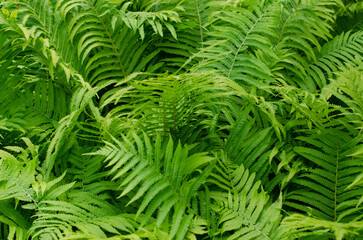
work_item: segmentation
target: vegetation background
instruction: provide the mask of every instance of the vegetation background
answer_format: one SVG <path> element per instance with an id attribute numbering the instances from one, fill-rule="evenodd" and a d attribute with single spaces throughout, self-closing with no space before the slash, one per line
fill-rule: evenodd
<path id="1" fill-rule="evenodd" d="M 0 0 L 0 239 L 192 239 L 320 239 L 363 239 L 363 60 L 363 2 L 355 0 L 109 0 Z"/>

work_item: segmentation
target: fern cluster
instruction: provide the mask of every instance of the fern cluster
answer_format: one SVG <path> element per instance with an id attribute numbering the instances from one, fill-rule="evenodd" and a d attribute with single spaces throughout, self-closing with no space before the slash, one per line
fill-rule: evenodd
<path id="1" fill-rule="evenodd" d="M 0 239 L 55 239 L 163 239 L 167 240 L 200 239 L 361 239 L 363 235 L 363 43 L 362 2 L 346 0 L 85 0 L 0 0 L 0 193 Z"/>

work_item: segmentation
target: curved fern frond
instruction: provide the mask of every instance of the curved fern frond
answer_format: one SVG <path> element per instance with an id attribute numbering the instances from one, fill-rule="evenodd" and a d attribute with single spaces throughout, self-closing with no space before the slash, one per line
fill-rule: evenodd
<path id="1" fill-rule="evenodd" d="M 30 230 L 30 234 L 32 238 L 53 239 L 58 239 L 71 238 L 78 235 L 82 235 L 88 238 L 106 238 L 108 233 L 115 234 L 127 234 L 135 231 L 135 222 L 128 216 L 123 214 L 112 205 L 100 199 L 95 195 L 84 192 L 69 192 L 67 201 L 59 201 L 51 200 L 43 201 L 35 217 L 36 218 Z"/>
<path id="2" fill-rule="evenodd" d="M 177 76 L 173 75 L 167 76 L 162 76 L 145 80 L 133 80 L 128 88 L 122 87 L 115 88 L 104 94 L 100 102 L 102 108 L 108 107 L 113 109 L 109 111 L 107 118 L 111 119 L 118 118 L 133 118 L 138 125 L 145 131 L 152 132 L 156 131 L 161 133 L 165 136 L 169 133 L 178 134 L 181 128 L 194 127 L 200 128 L 205 123 L 207 119 L 210 119 L 212 114 L 208 110 L 213 107 L 223 106 L 228 101 L 223 99 L 232 98 L 237 92 L 238 86 L 233 82 L 212 72 L 201 73 L 185 74 Z M 182 138 L 187 140 L 192 131 L 188 130 Z M 113 108 L 112 103 L 118 105 Z"/>
<path id="3" fill-rule="evenodd" d="M 338 40 L 332 44 L 337 44 L 333 49 L 326 46 L 322 49 L 320 44 L 332 37 L 330 32 L 331 28 L 331 24 L 334 20 L 334 13 L 333 6 L 341 5 L 340 1 L 329 0 L 319 1 L 293 1 L 286 1 L 282 2 L 283 7 L 280 14 L 280 26 L 278 30 L 279 36 L 275 41 L 275 51 L 278 58 L 273 63 L 272 69 L 276 69 L 275 75 L 283 76 L 284 80 L 293 86 L 299 86 L 304 90 L 314 92 L 325 85 L 327 81 L 324 76 L 320 68 L 324 69 L 329 75 L 333 70 L 328 69 L 333 65 L 338 64 L 348 58 L 342 57 L 342 60 L 335 61 L 338 53 L 338 59 L 347 52 L 351 52 L 349 48 L 353 48 L 357 49 L 350 44 L 347 49 L 340 45 Z M 337 51 L 329 55 L 329 51 Z M 328 68 L 324 65 L 330 66 Z M 268 58 L 265 57 L 267 62 Z"/>
<path id="4" fill-rule="evenodd" d="M 51 1 L 26 0 L 28 1 L 13 1 L 3 4 L 16 12 L 21 12 L 15 20 L 11 21 L 11 17 L 4 16 L 3 21 L 7 29 L 17 33 L 17 37 L 14 42 L 18 43 L 11 48 L 18 47 L 23 50 L 28 49 L 32 51 L 30 54 L 32 61 L 38 64 L 38 72 L 41 68 L 40 74 L 35 74 L 36 72 L 32 72 L 32 75 L 43 76 L 49 76 L 63 86 L 68 93 L 72 92 L 71 87 L 73 84 L 80 83 L 84 84 L 84 80 L 78 72 L 77 64 L 73 64 L 75 60 L 75 52 L 68 43 L 68 34 L 64 31 L 65 27 L 64 23 L 61 19 L 59 13 L 55 10 Z"/>
<path id="5" fill-rule="evenodd" d="M 211 191 L 210 196 L 212 200 L 214 211 L 220 215 L 218 223 L 219 229 L 215 235 L 224 239 L 280 239 L 282 232 L 279 228 L 280 216 L 280 211 L 282 204 L 281 198 L 272 204 L 268 201 L 269 197 L 261 188 L 260 181 L 255 182 L 255 173 L 250 174 L 248 169 L 243 166 L 243 164 L 239 166 L 232 163 L 222 157 L 222 160 L 218 162 L 216 173 L 212 173 L 208 181 L 215 183 L 220 187 L 228 191 Z"/>
<path id="6" fill-rule="evenodd" d="M 243 3 L 239 6 L 226 6 L 223 11 L 214 12 L 212 16 L 212 20 L 214 30 L 207 34 L 210 40 L 205 43 L 206 48 L 205 52 L 200 56 L 210 63 L 203 67 L 203 69 L 217 69 L 224 75 L 240 83 L 261 87 L 264 82 L 274 82 L 271 72 L 267 65 L 254 55 L 253 52 L 257 47 L 268 54 L 274 55 L 270 47 L 272 38 L 276 37 L 276 33 L 273 30 L 276 20 L 274 16 L 278 5 L 273 3 L 264 5 L 262 2 L 257 1 L 253 2 L 246 2 L 246 7 Z M 225 5 L 224 1 L 215 4 Z M 209 49 L 208 46 L 214 46 Z"/>
<path id="7" fill-rule="evenodd" d="M 305 173 L 300 174 L 293 182 L 301 187 L 301 189 L 292 190 L 287 195 L 285 204 L 292 207 L 317 217 L 321 219 L 344 223 L 361 220 L 363 216 L 360 214 L 362 207 L 356 207 L 361 195 L 361 189 L 356 187 L 352 188 L 347 188 L 363 170 L 360 157 L 355 158 L 351 156 L 362 143 L 362 136 L 351 137 L 348 133 L 337 129 L 330 131 L 328 129 L 322 134 L 315 134 L 305 137 L 296 138 L 308 144 L 307 146 L 301 147 L 295 147 L 295 151 L 302 156 L 309 160 L 311 168 Z"/>
<path id="8" fill-rule="evenodd" d="M 5 148 L 9 151 L 0 150 L 0 222 L 6 223 L 9 226 L 7 239 L 29 239 L 28 232 L 32 223 L 31 216 L 35 211 L 40 211 L 41 202 L 47 200 L 52 200 L 56 199 L 70 189 L 74 183 L 66 184 L 59 183 L 63 178 L 65 173 L 60 177 L 48 182 L 41 181 L 42 175 L 35 170 L 38 163 L 38 146 L 33 145 L 30 140 L 26 138 L 22 138 L 28 148 L 24 149 L 16 146 L 9 146 Z M 14 152 L 14 155 L 9 153 L 8 151 Z M 20 203 L 21 208 L 17 207 Z"/>
<path id="9" fill-rule="evenodd" d="M 142 139 L 133 132 L 132 142 L 124 136 L 122 142 L 113 137 L 112 138 L 115 144 L 106 142 L 107 146 L 92 154 L 93 155 L 102 155 L 106 157 L 107 166 L 111 168 L 109 172 L 113 177 L 113 179 L 121 181 L 120 187 L 122 191 L 120 197 L 129 196 L 130 198 L 128 205 L 138 202 L 139 206 L 135 217 L 141 220 L 141 226 L 146 225 L 152 216 L 156 215 L 155 224 L 160 227 L 162 223 L 171 217 L 171 227 L 168 239 L 183 239 L 195 215 L 192 211 L 185 212 L 190 208 L 191 200 L 214 166 L 213 158 L 203 153 L 188 156 L 188 147 L 182 147 L 180 143 L 175 148 L 172 138 L 165 142 L 158 136 L 153 144 L 145 133 Z M 199 176 L 192 174 L 196 171 L 200 171 Z M 201 167 L 209 163 L 202 171 Z"/>
<path id="10" fill-rule="evenodd" d="M 362 129 L 363 117 L 363 87 L 362 83 L 363 79 L 362 77 L 363 67 L 363 60 L 359 57 L 353 60 L 353 64 L 349 64 L 346 66 L 340 69 L 340 71 L 336 73 L 336 79 L 332 79 L 330 85 L 328 85 L 323 89 L 322 94 L 323 97 L 333 102 L 332 96 L 338 98 L 341 102 L 334 103 L 343 107 L 340 111 L 349 119 L 352 124 L 356 125 L 358 129 Z"/>
<path id="11" fill-rule="evenodd" d="M 69 40 L 72 45 L 77 46 L 77 55 L 80 60 L 84 74 L 84 78 L 93 85 L 106 81 L 116 82 L 120 79 L 134 72 L 145 71 L 149 63 L 156 55 L 159 51 L 148 51 L 150 44 L 149 40 L 143 42 L 138 39 L 138 35 L 131 30 L 124 21 L 118 22 L 116 16 L 111 15 L 112 10 L 116 10 L 109 2 L 104 0 L 96 1 L 91 0 L 87 1 L 73 1 L 63 0 L 58 2 L 57 7 L 61 15 L 67 23 L 67 29 L 69 33 Z M 155 71 L 158 67 L 155 65 L 153 69 L 149 69 L 150 72 Z"/>
<path id="12" fill-rule="evenodd" d="M 225 149 L 229 159 L 233 159 L 236 164 L 243 164 L 249 171 L 257 174 L 256 179 L 261 180 L 264 184 L 270 171 L 269 163 L 268 159 L 272 151 L 271 147 L 276 140 L 272 138 L 271 129 L 270 127 L 262 129 L 256 127 L 255 119 L 258 117 L 253 118 L 249 116 L 251 109 L 246 108 L 235 121 L 225 145 Z"/>
<path id="13" fill-rule="evenodd" d="M 8 199 L 15 199 L 30 202 L 34 200 L 33 196 L 33 190 L 29 187 L 35 180 L 35 173 L 36 161 L 35 159 L 28 162 L 20 162 L 11 154 L 0 149 L 0 174 L 0 181 L 1 185 L 0 192 L 0 201 Z"/>
<path id="14" fill-rule="evenodd" d="M 300 71 L 301 67 L 294 70 L 296 74 L 295 80 L 299 86 L 306 90 L 314 92 L 318 89 L 321 89 L 329 83 L 329 79 L 333 78 L 333 74 L 347 64 L 354 65 L 355 63 L 354 59 L 357 58 L 361 59 L 363 55 L 363 50 L 359 47 L 362 45 L 363 37 L 362 32 L 353 33 L 347 32 L 349 33 L 344 33 L 330 41 L 322 47 L 320 51 L 316 51 L 316 60 L 311 62 L 300 59 L 301 63 L 305 65 L 304 69 L 305 73 Z M 290 82 L 290 84 L 295 85 L 294 83 Z M 300 77 L 300 81 L 296 79 Z"/>
<path id="15" fill-rule="evenodd" d="M 164 37 L 157 45 L 162 51 L 161 60 L 165 64 L 163 68 L 170 72 L 181 71 L 189 71 L 189 67 L 197 63 L 197 59 L 195 56 L 199 50 L 205 48 L 206 35 L 209 30 L 208 28 L 209 24 L 208 18 L 216 7 L 211 5 L 212 0 L 186 0 L 188 1 L 183 1 L 181 6 L 185 10 L 179 13 L 179 15 L 182 20 L 179 24 L 175 24 L 175 28 L 177 36 L 177 39 Z M 182 21 L 187 19 L 187 21 Z"/>
<path id="16" fill-rule="evenodd" d="M 282 239 L 316 239 L 314 238 L 323 239 L 332 239 L 334 236 L 336 240 L 340 240 L 345 239 L 344 237 L 348 236 L 353 238 L 360 235 L 363 228 L 363 221 L 357 222 L 342 223 L 324 220 L 298 214 L 294 214 L 287 217 L 283 220 L 282 225 L 285 231 Z"/>

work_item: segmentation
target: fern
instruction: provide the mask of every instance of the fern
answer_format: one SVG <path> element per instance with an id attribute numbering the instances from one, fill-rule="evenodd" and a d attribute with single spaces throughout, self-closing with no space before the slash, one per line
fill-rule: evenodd
<path id="1" fill-rule="evenodd" d="M 135 223 L 128 216 L 124 216 L 116 209 L 111 205 L 99 199 L 94 195 L 84 192 L 79 192 L 77 193 L 70 193 L 68 201 L 43 201 L 30 232 L 33 238 L 55 239 L 64 238 L 71 238 L 75 237 L 80 238 L 89 238 L 94 237 L 103 238 L 107 237 L 106 232 L 109 232 L 118 234 L 122 232 L 129 233 L 134 231 Z M 78 230 L 73 233 L 72 228 L 76 228 Z"/>
<path id="2" fill-rule="evenodd" d="M 146 50 L 149 45 L 147 41 L 143 42 L 139 41 L 137 35 L 133 34 L 131 29 L 129 29 L 126 23 L 116 24 L 118 19 L 111 21 L 111 15 L 106 13 L 102 16 L 99 14 L 112 6 L 105 1 L 77 1 L 73 2 L 65 1 L 58 1 L 57 8 L 67 23 L 67 27 L 70 42 L 76 46 L 78 56 L 84 72 L 84 78 L 93 85 L 99 82 L 110 81 L 116 81 L 120 78 L 125 77 L 133 72 L 142 71 L 146 70 L 148 62 L 152 60 L 158 52 L 149 52 L 149 56 L 142 56 L 147 52 Z M 78 7 L 82 7 L 83 11 L 78 12 Z M 132 47 L 127 47 L 130 43 L 134 43 Z M 155 65 L 155 69 L 149 71 L 154 71 L 158 68 Z M 129 21 L 132 21 L 131 16 Z M 100 68 L 103 64 L 104 67 Z"/>
<path id="3" fill-rule="evenodd" d="M 358 147 L 362 140 L 360 136 L 353 138 L 346 133 L 341 131 L 335 130 L 332 132 L 328 132 L 323 134 L 317 134 L 306 137 L 299 137 L 300 140 L 310 144 L 318 149 L 303 147 L 296 147 L 295 151 L 313 163 L 311 169 L 307 172 L 301 175 L 293 182 L 301 186 L 301 189 L 291 191 L 287 196 L 287 201 L 285 204 L 322 219 L 342 223 L 361 220 L 360 209 L 357 205 L 360 195 L 359 190 L 355 188 L 346 189 L 349 185 L 357 176 L 362 170 L 359 160 L 348 156 Z M 300 204 L 304 201 L 304 205 Z"/>
<path id="4" fill-rule="evenodd" d="M 128 0 L 0 0 L 0 115 L 0 239 L 191 239 L 359 239 L 362 234 L 362 83 L 362 49 L 361 4 L 354 1 L 328 0 L 184 0 Z"/>
<path id="5" fill-rule="evenodd" d="M 336 79 L 332 80 L 332 83 L 324 88 L 322 94 L 325 98 L 330 99 L 333 95 L 341 101 L 339 104 L 345 108 L 341 110 L 345 116 L 349 118 L 351 122 L 359 128 L 362 121 L 363 111 L 362 92 L 361 77 L 362 65 L 362 59 L 358 58 L 354 60 L 352 65 L 348 65 L 342 68 L 341 67 L 341 71 L 336 73 Z M 345 107 L 348 106 L 348 108 Z"/>
<path id="6" fill-rule="evenodd" d="M 108 114 L 107 118 L 124 117 L 130 117 L 134 118 L 138 125 L 146 131 L 156 131 L 161 133 L 165 136 L 170 132 L 177 134 L 181 128 L 193 125 L 205 128 L 200 120 L 210 118 L 208 110 L 209 106 L 218 105 L 223 105 L 222 98 L 227 98 L 232 95 L 239 88 L 234 83 L 227 79 L 211 73 L 200 74 L 188 74 L 177 76 L 161 76 L 157 78 L 151 78 L 147 80 L 133 81 L 128 88 L 121 87 L 115 88 L 105 94 L 101 100 L 101 107 L 112 106 L 111 103 L 118 104 Z M 133 102 L 130 104 L 126 104 L 131 98 Z M 191 135 L 183 137 L 185 140 Z"/>
<path id="7" fill-rule="evenodd" d="M 214 182 L 223 189 L 228 190 L 223 192 L 219 191 L 211 191 L 210 196 L 214 203 L 213 205 L 214 211 L 220 215 L 218 223 L 219 229 L 215 235 L 224 239 L 280 239 L 282 231 L 278 228 L 280 217 L 281 199 L 272 204 L 268 201 L 269 197 L 261 188 L 261 181 L 255 181 L 255 173 L 250 174 L 248 170 L 242 165 L 236 165 L 230 162 L 222 156 L 222 161 L 218 161 L 218 167 L 216 167 L 216 172 L 212 174 L 209 181 Z"/>
<path id="8" fill-rule="evenodd" d="M 136 214 L 136 218 L 142 218 L 141 226 L 147 224 L 151 216 L 159 209 L 156 219 L 156 223 L 158 227 L 172 215 L 171 229 L 168 239 L 183 239 L 194 215 L 191 211 L 188 215 L 185 211 L 190 207 L 191 199 L 210 172 L 213 167 L 213 158 L 209 157 L 204 154 L 199 154 L 188 156 L 188 147 L 182 147 L 179 143 L 174 151 L 174 141 L 170 138 L 165 144 L 159 135 L 153 145 L 145 133 L 141 140 L 135 133 L 133 136 L 136 146 L 124 137 L 122 142 L 113 137 L 113 141 L 118 145 L 106 142 L 107 146 L 92 154 L 102 155 L 106 157 L 107 166 L 111 167 L 110 172 L 113 176 L 114 180 L 118 179 L 122 180 L 120 186 L 122 191 L 119 197 L 130 195 L 129 205 L 139 200 L 140 204 Z M 193 172 L 206 163 L 211 163 L 205 169 L 201 175 L 197 177 L 192 177 Z M 138 187 L 138 191 L 133 190 Z"/>
<path id="9" fill-rule="evenodd" d="M 313 91 L 318 88 L 322 89 L 322 88 L 329 83 L 329 79 L 333 78 L 333 73 L 339 71 L 337 70 L 347 64 L 354 64 L 354 58 L 361 58 L 362 52 L 359 45 L 361 45 L 362 37 L 360 32 L 352 34 L 348 33 L 338 36 L 327 44 L 322 47 L 320 51 L 316 54 L 317 60 L 310 63 L 304 63 L 305 65 L 309 64 L 307 68 L 303 68 L 306 73 L 302 72 L 297 73 L 298 76 L 304 76 L 299 82 L 308 84 L 315 87 L 309 87 L 310 90 Z M 294 71 L 299 71 L 298 69 Z"/>
<path id="10" fill-rule="evenodd" d="M 215 30 L 209 34 L 211 40 L 205 43 L 207 50 L 202 56 L 212 63 L 205 66 L 206 69 L 218 69 L 224 75 L 238 82 L 260 87 L 263 83 L 254 80 L 255 78 L 270 82 L 274 82 L 271 72 L 265 64 L 257 58 L 249 53 L 250 49 L 257 47 L 269 53 L 270 52 L 269 45 L 271 44 L 270 37 L 276 33 L 266 30 L 273 27 L 275 22 L 273 14 L 276 9 L 277 5 L 273 4 L 267 6 L 257 1 L 255 3 L 247 2 L 247 8 L 243 8 L 242 6 L 234 7 L 231 6 L 229 11 L 225 11 L 215 12 L 212 16 L 214 17 L 213 24 Z M 228 23 L 231 27 L 224 26 Z M 208 46 L 213 46 L 213 48 L 208 49 Z M 219 41 L 216 46 L 216 41 Z M 223 4 L 221 1 L 219 4 Z"/>
<path id="11" fill-rule="evenodd" d="M 234 124 L 226 143 L 225 148 L 230 159 L 234 159 L 234 162 L 239 165 L 241 164 L 251 171 L 257 173 L 257 178 L 263 182 L 265 182 L 269 172 L 268 159 L 271 153 L 270 149 L 275 140 L 271 136 L 271 128 L 260 129 L 252 127 L 256 124 L 254 119 L 249 117 L 250 109 L 246 108 L 241 114 Z"/>
<path id="12" fill-rule="evenodd" d="M 30 184 L 32 184 L 34 180 L 35 174 L 35 169 L 36 163 L 35 159 L 27 163 L 23 163 L 18 161 L 13 155 L 2 150 L 1 152 L 1 191 L 0 200 L 3 201 L 9 199 L 15 199 L 23 201 L 32 201 L 34 200 L 32 196 L 33 192 L 30 188 Z"/>

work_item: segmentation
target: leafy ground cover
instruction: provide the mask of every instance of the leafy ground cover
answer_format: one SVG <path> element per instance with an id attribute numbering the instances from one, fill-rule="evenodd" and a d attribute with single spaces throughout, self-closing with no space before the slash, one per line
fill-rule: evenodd
<path id="1" fill-rule="evenodd" d="M 163 239 L 167 240 L 200 239 L 307 239 L 362 239 L 363 233 L 363 59 L 362 2 L 342 0 L 25 0 L 0 0 L 0 239 Z"/>

